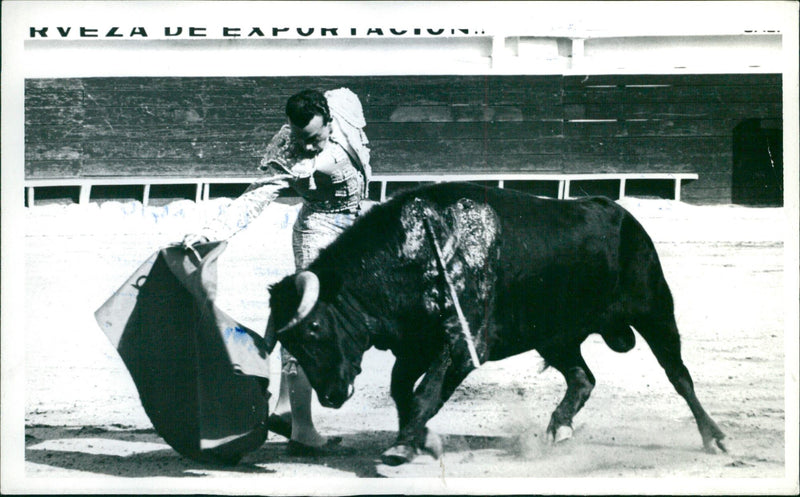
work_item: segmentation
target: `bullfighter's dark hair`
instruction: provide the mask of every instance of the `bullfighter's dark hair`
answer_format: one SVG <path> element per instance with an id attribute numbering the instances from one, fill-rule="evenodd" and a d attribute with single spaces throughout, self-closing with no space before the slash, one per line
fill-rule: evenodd
<path id="1" fill-rule="evenodd" d="M 319 115 L 323 118 L 323 123 L 326 124 L 331 121 L 330 113 L 327 101 L 325 97 L 320 91 L 312 89 L 308 89 L 299 92 L 291 96 L 287 102 L 285 112 L 291 123 L 299 127 L 305 127 L 315 115 Z"/>

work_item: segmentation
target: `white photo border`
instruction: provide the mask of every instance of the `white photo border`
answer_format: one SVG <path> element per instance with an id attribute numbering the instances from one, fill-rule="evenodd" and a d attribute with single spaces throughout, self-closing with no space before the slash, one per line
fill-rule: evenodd
<path id="1" fill-rule="evenodd" d="M 402 2 L 183 2 L 137 1 L 91 2 L 10 1 L 2 2 L 2 401 L 2 460 L 0 466 L 2 493 L 187 493 L 256 494 L 264 492 L 275 495 L 338 493 L 409 494 L 500 494 L 511 493 L 580 494 L 648 493 L 739 494 L 790 493 L 798 491 L 798 325 L 800 318 L 798 311 L 798 184 L 798 15 L 796 2 Z M 596 29 L 646 35 L 655 31 L 691 35 L 726 33 L 738 30 L 780 29 L 784 49 L 777 68 L 783 75 L 786 238 L 785 251 L 786 477 L 772 480 L 665 479 L 653 490 L 652 480 L 584 479 L 578 482 L 558 479 L 494 479 L 415 480 L 332 480 L 272 479 L 265 491 L 250 477 L 232 479 L 144 478 L 123 485 L 117 480 L 82 478 L 25 478 L 24 464 L 24 398 L 25 343 L 24 288 L 24 83 L 26 78 L 113 76 L 251 76 L 411 74 L 482 74 L 490 67 L 492 52 L 471 59 L 469 40 L 485 40 L 501 35 L 569 36 Z M 393 50 L 414 39 L 432 43 L 447 38 L 458 55 L 451 63 L 433 66 L 420 61 L 416 52 L 395 60 L 395 66 L 371 60 L 326 64 L 310 56 L 300 65 L 262 66 L 253 57 L 276 40 L 298 43 L 308 38 L 319 46 L 346 47 L 371 37 L 382 37 L 378 44 Z M 251 35 L 253 23 L 263 27 L 264 36 Z M 69 36 L 59 36 L 58 27 L 72 27 Z M 403 34 L 389 34 L 391 26 L 401 26 Z M 514 72 L 496 66 L 492 73 Z M 167 36 L 182 26 L 181 36 Z"/>

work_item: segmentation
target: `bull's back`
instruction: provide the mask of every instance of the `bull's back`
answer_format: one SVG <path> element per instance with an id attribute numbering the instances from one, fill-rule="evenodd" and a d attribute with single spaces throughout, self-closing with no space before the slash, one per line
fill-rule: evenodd
<path id="1" fill-rule="evenodd" d="M 496 327 L 492 358 L 497 359 L 550 344 L 555 340 L 583 341 L 588 334 L 598 331 L 608 317 L 609 308 L 619 302 L 623 276 L 630 273 L 635 279 L 648 272 L 663 280 L 649 237 L 629 213 L 609 199 L 598 197 L 569 200 L 545 199 L 517 191 L 462 183 L 443 183 L 401 193 L 388 202 L 373 208 L 326 250 L 314 265 L 333 267 L 350 274 L 344 278 L 366 285 L 362 277 L 366 261 L 372 261 L 368 268 L 377 272 L 391 269 L 396 246 L 401 246 L 404 236 L 400 220 L 403 206 L 419 198 L 444 210 L 465 198 L 491 207 L 497 215 L 501 228 L 498 235 L 499 257 L 493 262 L 496 276 L 493 317 Z M 380 309 L 406 308 L 397 300 L 406 293 L 392 292 L 381 302 L 373 290 L 371 299 Z M 643 255 L 653 256 L 655 271 L 639 267 L 632 271 L 628 261 Z M 405 272 L 385 278 L 401 286 L 400 276 L 408 277 Z M 420 282 L 405 282 L 410 289 Z"/>
<path id="2" fill-rule="evenodd" d="M 654 278 L 663 280 L 657 258 L 632 268 L 631 261 L 644 255 L 650 258 L 656 257 L 649 237 L 630 214 L 611 200 L 601 197 L 566 200 L 545 199 L 512 190 L 491 188 L 468 184 L 443 184 L 417 191 L 410 196 L 423 197 L 444 207 L 464 198 L 487 204 L 496 212 L 501 224 L 499 257 L 497 270 L 495 320 L 497 327 L 492 346 L 491 359 L 498 359 L 532 349 L 547 347 L 562 347 L 580 343 L 591 333 L 600 331 L 616 319 L 615 312 L 623 312 L 621 301 L 627 289 L 625 278 L 641 278 L 639 272 L 650 272 Z"/>
<path id="3" fill-rule="evenodd" d="M 469 198 L 477 203 L 488 204 L 497 214 L 502 228 L 501 241 L 503 248 L 501 256 L 502 263 L 510 268 L 514 265 L 519 270 L 510 272 L 525 275 L 524 269 L 532 269 L 555 260 L 568 261 L 579 265 L 583 258 L 593 252 L 610 248 L 619 233 L 623 218 L 629 215 L 625 210 L 607 198 L 595 197 L 567 200 L 548 199 L 513 190 L 488 187 L 467 183 L 444 183 L 406 192 L 397 200 L 402 203 L 414 198 L 424 198 L 443 208 L 452 205 L 460 199 Z"/>

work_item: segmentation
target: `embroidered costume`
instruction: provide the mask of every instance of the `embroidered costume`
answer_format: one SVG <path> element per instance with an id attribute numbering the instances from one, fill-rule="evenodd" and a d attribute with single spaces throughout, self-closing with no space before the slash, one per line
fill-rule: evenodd
<path id="1" fill-rule="evenodd" d="M 355 221 L 359 213 L 361 201 L 367 197 L 370 175 L 368 140 L 363 130 L 366 124 L 359 98 L 346 87 L 324 93 L 331 116 L 331 132 L 325 147 L 315 154 L 306 150 L 301 141 L 293 136 L 289 125 L 285 124 L 271 140 L 260 163 L 260 168 L 268 176 L 251 184 L 245 192 L 231 203 L 221 215 L 207 224 L 199 233 L 210 240 L 227 239 L 250 223 L 276 198 L 282 189 L 292 188 L 304 201 L 293 228 L 292 241 L 296 270 L 302 269 L 315 259 L 319 252 Z M 297 360 L 281 348 L 283 373 L 297 374 Z M 329 174 L 317 171 L 318 165 L 324 165 Z"/>
<path id="2" fill-rule="evenodd" d="M 325 92 L 331 116 L 331 134 L 324 149 L 315 155 L 305 150 L 301 141 L 293 138 L 289 124 L 284 125 L 268 144 L 259 168 L 268 175 L 252 184 L 245 192 L 228 206 L 223 214 L 208 223 L 200 233 L 210 240 L 226 239 L 245 227 L 262 212 L 278 195 L 281 189 L 292 188 L 304 201 L 298 220 L 316 213 L 341 214 L 357 214 L 362 200 L 367 196 L 370 173 L 368 141 L 363 129 L 366 124 L 358 97 L 346 87 Z M 317 171 L 317 164 L 335 165 L 330 176 Z"/>

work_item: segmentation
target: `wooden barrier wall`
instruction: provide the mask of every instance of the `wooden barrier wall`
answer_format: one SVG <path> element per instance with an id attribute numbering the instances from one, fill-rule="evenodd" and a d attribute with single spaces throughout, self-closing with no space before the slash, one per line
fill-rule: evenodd
<path id="1" fill-rule="evenodd" d="M 373 170 L 377 173 L 616 172 L 699 173 L 699 179 L 683 186 L 683 200 L 696 203 L 726 203 L 731 201 L 734 128 L 747 118 L 781 124 L 781 76 L 773 74 L 729 74 L 721 75 L 482 76 L 167 78 L 141 77 L 26 80 L 25 178 L 29 179 L 98 176 L 246 176 L 254 173 L 266 142 L 284 121 L 283 109 L 287 97 L 300 89 L 349 87 L 362 98 L 371 142 Z"/>

